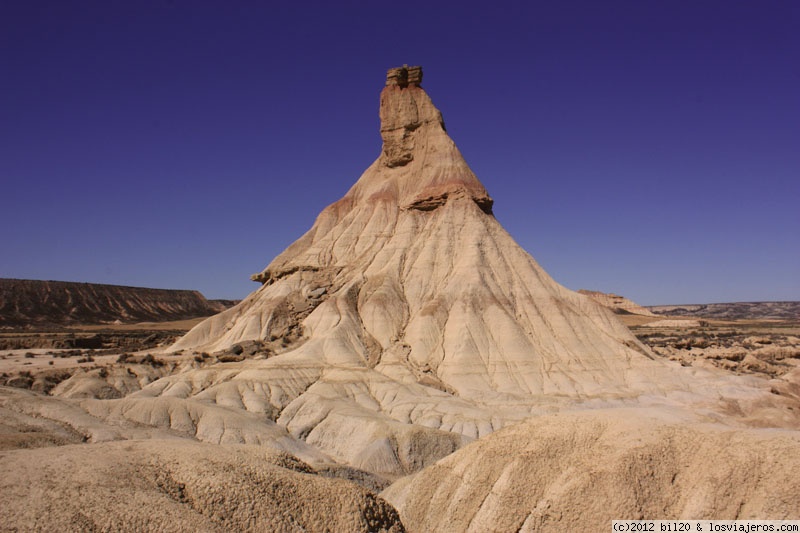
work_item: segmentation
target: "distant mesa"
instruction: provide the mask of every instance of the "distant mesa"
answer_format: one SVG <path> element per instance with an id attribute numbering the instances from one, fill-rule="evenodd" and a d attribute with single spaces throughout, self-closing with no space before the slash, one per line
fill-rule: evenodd
<path id="1" fill-rule="evenodd" d="M 651 306 L 647 309 L 657 315 L 682 316 L 718 319 L 759 319 L 782 320 L 800 320 L 800 301 L 779 301 L 777 302 L 744 302 L 677 305 L 667 305 Z"/>
<path id="2" fill-rule="evenodd" d="M 13 327 L 40 325 L 98 324 L 119 322 L 126 323 L 149 321 L 156 322 L 187 319 L 213 315 L 231 306 L 235 302 L 207 300 L 199 291 L 143 288 L 101 284 L 55 281 L 8 279 L 0 279 L 0 326 Z"/>
<path id="3" fill-rule="evenodd" d="M 662 316 L 700 318 L 724 320 L 800 320 L 800 302 L 792 301 L 766 302 L 743 302 L 671 305 L 661 305 L 644 307 L 622 296 L 615 294 L 581 289 L 577 291 L 618 314 L 631 314 L 652 317 Z M 672 322 L 660 321 L 659 325 L 666 326 Z M 686 326 L 694 322 L 684 321 L 680 323 Z"/>

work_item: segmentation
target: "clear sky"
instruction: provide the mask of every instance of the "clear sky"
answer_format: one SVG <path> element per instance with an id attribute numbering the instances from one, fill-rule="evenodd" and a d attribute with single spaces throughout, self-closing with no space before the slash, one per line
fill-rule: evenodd
<path id="1" fill-rule="evenodd" d="M 340 198 L 380 153 L 378 98 L 387 69 L 405 63 L 424 67 L 423 86 L 443 113 L 449 133 L 495 200 L 495 216 L 556 280 L 568 287 L 620 293 L 644 304 L 800 299 L 800 1 L 680 1 L 378 2 L 40 1 L 0 2 L 0 277 L 65 280 L 199 290 L 210 298 L 242 298 L 258 286 L 248 279 L 311 226 L 320 209 Z"/>

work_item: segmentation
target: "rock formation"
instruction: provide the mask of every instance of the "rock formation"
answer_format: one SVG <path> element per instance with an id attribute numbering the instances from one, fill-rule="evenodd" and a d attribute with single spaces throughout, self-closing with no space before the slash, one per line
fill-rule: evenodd
<path id="1" fill-rule="evenodd" d="M 168 377 L 134 395 L 169 396 L 238 406 L 273 419 L 291 435 L 323 451 L 338 462 L 389 477 L 414 472 L 468 442 L 521 419 L 577 402 L 618 401 L 642 396 L 667 398 L 687 391 L 690 377 L 675 364 L 656 359 L 605 307 L 556 283 L 509 235 L 493 217 L 493 201 L 446 132 L 441 115 L 420 85 L 422 77 L 418 66 L 390 70 L 379 100 L 383 147 L 379 157 L 341 199 L 324 209 L 311 229 L 252 278 L 263 285 L 240 304 L 199 324 L 173 347 L 213 352 L 247 340 L 279 342 L 278 357 L 251 362 L 221 378 Z M 719 394 L 704 400 L 712 408 Z"/>
<path id="2" fill-rule="evenodd" d="M 278 357 L 253 363 L 220 384 L 212 380 L 201 390 L 181 385 L 184 396 L 241 404 L 248 390 L 264 391 L 258 404 L 244 402 L 247 409 L 269 415 L 293 434 L 348 465 L 391 476 L 414 471 L 471 440 L 566 398 L 635 396 L 681 385 L 678 375 L 667 382 L 657 376 L 664 367 L 602 306 L 557 284 L 514 241 L 492 215 L 492 200 L 444 129 L 442 117 L 420 85 L 416 69 L 392 69 L 380 98 L 382 153 L 343 198 L 323 210 L 312 228 L 254 277 L 263 285 L 237 306 L 199 324 L 173 347 L 214 352 L 244 341 L 282 339 L 286 346 Z M 188 376 L 175 376 L 137 394 L 158 394 L 184 383 Z"/>
<path id="3" fill-rule="evenodd" d="M 635 314 L 645 316 L 655 316 L 651 311 L 622 296 L 611 293 L 605 293 L 597 291 L 591 291 L 582 289 L 577 292 L 590 298 L 618 314 L 624 313 Z"/>
<path id="4" fill-rule="evenodd" d="M 401 518 L 408 531 L 456 531 L 589 532 L 606 531 L 613 519 L 764 519 L 796 519 L 800 503 L 800 479 L 796 474 L 800 444 L 799 432 L 764 432 L 711 424 L 697 424 L 697 419 L 687 413 L 638 408 L 585 411 L 538 417 L 498 432 L 468 446 L 419 473 L 400 480 L 381 494 L 401 512 Z"/>
<path id="5" fill-rule="evenodd" d="M 8 279 L 0 279 L 0 326 L 91 324 L 108 323 L 116 321 L 131 322 L 180 320 L 213 315 L 228 307 L 222 303 L 208 300 L 198 291 L 157 289 L 73 282 Z"/>
<path id="6" fill-rule="evenodd" d="M 66 445 L 54 452 L 53 448 L 23 449 L 5 452 L 0 458 L 0 512 L 3 516 L 2 531 L 295 531 L 404 532 L 396 511 L 384 501 L 365 489 L 347 481 L 319 476 L 313 468 L 289 455 L 270 451 L 256 446 L 216 446 L 172 438 L 163 440 L 114 442 L 91 445 Z"/>
<path id="7" fill-rule="evenodd" d="M 463 396 L 473 391 L 495 395 L 579 394 L 632 387 L 659 388 L 647 375 L 660 365 L 606 309 L 554 282 L 504 230 L 492 214 L 492 200 L 445 131 L 441 114 L 418 83 L 404 82 L 410 69 L 392 69 L 380 99 L 382 153 L 344 197 L 324 210 L 310 230 L 253 278 L 264 284 L 239 305 L 198 325 L 175 345 L 175 349 L 220 350 L 237 342 L 290 336 L 296 344 L 268 364 L 279 366 L 299 358 L 318 366 L 345 366 L 381 374 L 404 383 L 420 384 Z"/>

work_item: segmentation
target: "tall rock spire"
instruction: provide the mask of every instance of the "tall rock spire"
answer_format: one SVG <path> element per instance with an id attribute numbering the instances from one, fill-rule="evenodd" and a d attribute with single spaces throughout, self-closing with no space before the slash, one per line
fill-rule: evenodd
<path id="1" fill-rule="evenodd" d="M 408 167 L 405 172 L 394 178 L 412 176 L 403 205 L 407 207 L 416 206 L 420 208 L 430 207 L 445 199 L 451 194 L 464 194 L 473 198 L 487 213 L 491 213 L 492 200 L 482 185 L 469 168 L 453 142 L 447 134 L 441 113 L 420 85 L 422 80 L 422 68 L 405 66 L 388 70 L 386 85 L 380 95 L 381 136 L 383 141 L 380 163 L 387 168 Z"/>
<path id="2" fill-rule="evenodd" d="M 654 358 L 608 309 L 559 285 L 513 240 L 492 215 L 492 200 L 444 129 L 443 118 L 421 86 L 420 67 L 390 69 L 380 99 L 382 149 L 380 155 L 343 197 L 323 210 L 310 230 L 273 260 L 264 270 L 252 277 L 263 285 L 238 305 L 199 324 L 176 343 L 175 348 L 216 351 L 244 341 L 264 341 L 276 354 L 239 376 L 239 388 L 269 390 L 268 409 L 292 433 L 348 464 L 395 474 L 415 469 L 412 449 L 398 449 L 409 432 L 439 451 L 452 449 L 454 434 L 469 438 L 486 434 L 543 406 L 571 399 L 630 396 L 681 386 L 679 378 L 664 380 L 664 364 Z M 375 435 L 394 436 L 384 445 L 354 429 L 363 422 L 354 412 L 371 418 Z M 218 399 L 234 385 L 226 382 L 201 393 Z M 413 431 L 396 425 L 411 423 Z"/>
<path id="3" fill-rule="evenodd" d="M 381 94 L 380 103 L 380 110 L 383 164 L 391 168 L 408 164 L 414 157 L 416 133 L 421 126 L 444 129 L 444 123 L 441 114 L 433 105 L 430 99 L 420 86 L 422 75 L 421 67 L 403 67 L 388 70 L 386 85 Z"/>
<path id="4" fill-rule="evenodd" d="M 443 127 L 443 118 L 421 86 L 421 67 L 403 67 L 389 70 L 380 98 L 382 153 L 342 199 L 324 209 L 310 230 L 271 262 L 266 269 L 252 277 L 264 285 L 237 306 L 200 324 L 175 345 L 180 348 L 220 349 L 245 340 L 284 339 L 283 343 L 302 351 L 318 345 L 315 356 L 327 361 L 374 367 L 381 362 L 404 366 L 418 381 L 436 382 L 443 390 L 462 391 L 474 388 L 513 394 L 584 393 L 628 383 L 630 372 L 642 362 L 647 367 L 652 363 L 650 354 L 605 308 L 555 283 L 491 216 L 492 200 Z"/>

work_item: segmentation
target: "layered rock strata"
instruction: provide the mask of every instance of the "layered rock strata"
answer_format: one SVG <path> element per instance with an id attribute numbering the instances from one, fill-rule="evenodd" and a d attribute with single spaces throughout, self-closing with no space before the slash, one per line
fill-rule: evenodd
<path id="1" fill-rule="evenodd" d="M 637 304 L 629 299 L 619 295 L 611 293 L 605 293 L 597 291 L 592 291 L 581 289 L 579 293 L 589 297 L 604 306 L 619 314 L 626 313 L 647 316 L 655 316 L 650 310 Z"/>
<path id="2" fill-rule="evenodd" d="M 493 201 L 446 132 L 441 114 L 421 87 L 421 69 L 406 67 L 390 70 L 380 97 L 382 153 L 343 197 L 323 210 L 310 230 L 253 277 L 263 285 L 235 307 L 201 323 L 177 343 L 173 349 L 216 351 L 244 341 L 285 339 L 277 357 L 251 362 L 218 378 L 170 377 L 136 394 L 156 397 L 166 395 L 239 406 L 271 418 L 296 438 L 313 445 L 337 461 L 389 477 L 416 471 L 467 442 L 524 418 L 572 404 L 627 401 L 672 402 L 686 395 L 691 377 L 675 364 L 656 359 L 605 307 L 556 283 L 509 235 L 493 216 Z M 724 386 L 750 401 L 762 394 L 737 383 Z M 720 401 L 717 394 L 699 399 L 711 410 Z"/>
<path id="3" fill-rule="evenodd" d="M 73 282 L 8 279 L 0 279 L 0 326 L 95 324 L 103 323 L 181 320 L 213 315 L 229 307 L 223 303 L 207 300 L 199 291 L 159 289 Z"/>

